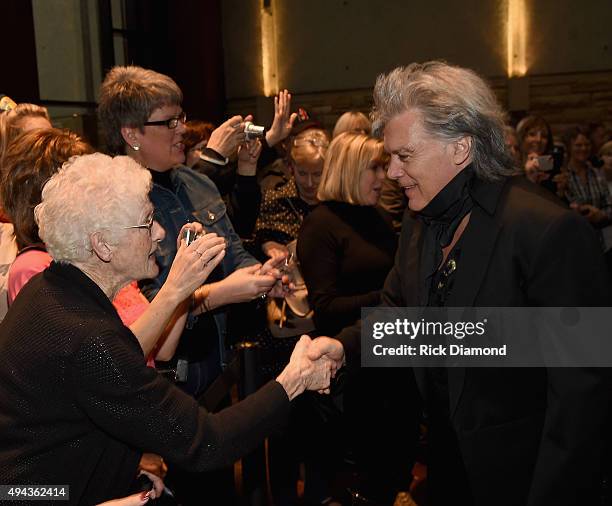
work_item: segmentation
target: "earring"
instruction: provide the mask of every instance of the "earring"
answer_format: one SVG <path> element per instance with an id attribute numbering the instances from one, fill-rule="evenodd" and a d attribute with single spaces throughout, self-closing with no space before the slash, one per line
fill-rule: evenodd
<path id="1" fill-rule="evenodd" d="M 140 145 L 139 144 L 135 144 L 131 146 L 130 147 L 135 151 L 139 151 L 140 147 Z"/>

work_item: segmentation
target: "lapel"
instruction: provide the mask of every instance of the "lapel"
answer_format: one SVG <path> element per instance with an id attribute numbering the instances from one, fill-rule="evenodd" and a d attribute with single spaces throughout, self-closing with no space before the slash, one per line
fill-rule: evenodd
<path id="1" fill-rule="evenodd" d="M 409 221 L 405 219 L 402 226 L 402 233 L 404 233 L 404 227 L 409 227 L 410 239 L 406 251 L 402 252 L 404 259 L 402 266 L 402 285 L 404 304 L 408 307 L 416 307 L 424 305 L 422 301 L 423 296 L 421 288 L 421 256 L 424 233 L 423 225 L 421 221 L 416 219 Z M 426 383 L 425 370 L 416 366 L 413 370 L 418 389 L 424 394 L 426 391 Z"/>
<path id="2" fill-rule="evenodd" d="M 468 225 L 462 238 L 462 247 L 460 264 L 457 270 L 454 286 L 447 305 L 451 307 L 470 307 L 475 305 L 478 293 L 483 283 L 501 228 L 496 212 L 501 197 L 507 185 L 507 180 L 496 182 L 487 182 L 475 178 L 471 193 L 474 204 Z M 452 420 L 458 405 L 465 381 L 466 368 L 452 367 L 448 369 L 448 383 L 450 416 Z"/>
<path id="3" fill-rule="evenodd" d="M 419 220 L 414 219 L 411 223 L 410 238 L 407 249 L 404 253 L 405 262 L 402 267 L 406 270 L 402 273 L 403 283 L 403 294 L 404 304 L 408 307 L 415 307 L 423 305 L 422 300 L 423 295 L 420 288 L 420 279 L 422 267 L 421 256 L 424 233 L 423 223 Z M 404 225 L 408 224 L 405 220 Z"/>

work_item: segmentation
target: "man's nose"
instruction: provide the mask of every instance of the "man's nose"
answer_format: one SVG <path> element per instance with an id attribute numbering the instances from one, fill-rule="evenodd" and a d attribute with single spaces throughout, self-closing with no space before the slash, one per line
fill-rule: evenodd
<path id="1" fill-rule="evenodd" d="M 398 162 L 400 161 L 395 161 L 392 159 L 389 163 L 387 171 L 387 175 L 390 179 L 394 179 L 395 180 L 400 178 L 404 171 L 400 168 L 401 166 L 402 165 Z"/>

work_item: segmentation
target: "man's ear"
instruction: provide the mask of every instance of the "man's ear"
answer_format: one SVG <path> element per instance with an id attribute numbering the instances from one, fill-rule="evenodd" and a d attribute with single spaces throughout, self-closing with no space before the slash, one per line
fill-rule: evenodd
<path id="1" fill-rule="evenodd" d="M 104 236 L 103 232 L 98 231 L 94 233 L 90 234 L 90 242 L 93 253 L 102 261 L 106 263 L 110 262 L 113 255 L 113 251 L 111 247 Z"/>
<path id="2" fill-rule="evenodd" d="M 465 136 L 453 142 L 453 160 L 456 166 L 467 165 L 471 160 L 472 148 L 472 144 L 473 140 L 471 136 Z"/>

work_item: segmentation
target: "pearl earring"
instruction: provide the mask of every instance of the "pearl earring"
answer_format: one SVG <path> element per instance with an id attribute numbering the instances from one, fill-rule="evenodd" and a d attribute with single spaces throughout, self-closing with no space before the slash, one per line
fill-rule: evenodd
<path id="1" fill-rule="evenodd" d="M 135 145 L 131 146 L 134 151 L 139 151 L 140 147 L 140 145 L 138 144 L 133 144 Z"/>

